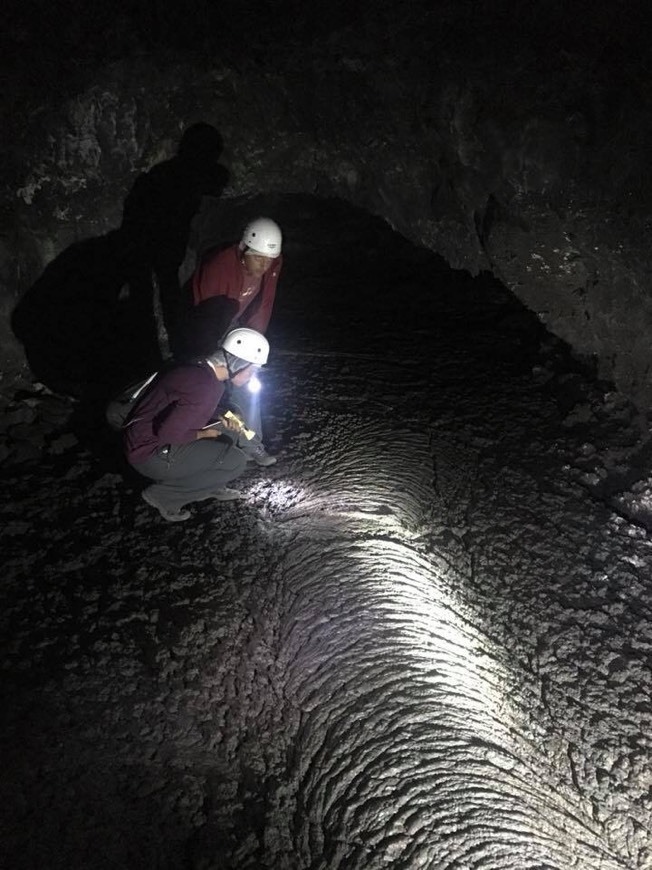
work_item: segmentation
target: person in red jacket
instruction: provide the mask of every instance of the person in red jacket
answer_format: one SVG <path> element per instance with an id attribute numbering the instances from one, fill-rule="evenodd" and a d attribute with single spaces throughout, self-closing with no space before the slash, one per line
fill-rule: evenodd
<path id="1" fill-rule="evenodd" d="M 282 267 L 282 231 L 276 222 L 266 217 L 258 217 L 247 224 L 240 242 L 203 258 L 191 279 L 193 303 L 186 332 L 186 355 L 191 357 L 206 353 L 226 331 L 235 327 L 246 327 L 265 334 L 271 317 L 279 275 Z M 262 426 L 258 396 L 245 389 L 232 384 L 230 388 L 231 401 L 238 407 L 249 428 L 260 434 L 247 451 L 247 459 L 263 466 L 274 464 L 277 458 L 267 452 L 262 441 Z"/>
<path id="2" fill-rule="evenodd" d="M 269 218 L 259 217 L 249 223 L 244 231 L 240 242 L 203 259 L 192 278 L 193 304 L 197 306 L 216 297 L 224 297 L 232 303 L 224 308 L 225 319 L 231 314 L 231 322 L 224 325 L 225 330 L 236 320 L 239 326 L 244 326 L 265 334 L 271 317 L 278 279 L 282 266 L 282 234 L 278 225 Z"/>

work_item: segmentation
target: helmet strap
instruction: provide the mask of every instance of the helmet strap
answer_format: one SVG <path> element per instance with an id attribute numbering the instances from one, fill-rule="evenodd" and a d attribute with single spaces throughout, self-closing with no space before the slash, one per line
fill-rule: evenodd
<path id="1" fill-rule="evenodd" d="M 229 376 L 229 380 L 232 380 L 234 376 L 252 365 L 252 363 L 245 360 L 240 360 L 240 358 L 228 352 L 224 353 L 227 371 Z M 231 362 L 239 360 L 244 364 L 236 368 Z"/>

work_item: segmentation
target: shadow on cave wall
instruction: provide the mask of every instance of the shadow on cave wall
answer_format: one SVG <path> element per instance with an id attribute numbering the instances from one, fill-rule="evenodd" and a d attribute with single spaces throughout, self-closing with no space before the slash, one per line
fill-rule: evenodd
<path id="1" fill-rule="evenodd" d="M 160 300 L 162 319 L 174 353 L 178 326 L 191 303 L 179 283 L 179 270 L 184 260 L 192 221 L 204 196 L 220 198 L 229 178 L 228 170 L 218 162 L 223 150 L 223 141 L 219 132 L 209 124 L 197 123 L 188 128 L 182 138 L 176 155 L 138 177 L 125 201 L 121 229 L 134 253 L 130 260 L 129 297 L 134 322 L 138 324 L 153 354 L 158 346 L 156 327 L 152 303 L 156 283 Z"/>
<path id="2" fill-rule="evenodd" d="M 126 307 L 120 293 L 126 282 L 128 271 L 124 238 L 118 230 L 73 244 L 53 260 L 20 300 L 13 312 L 11 323 L 13 332 L 23 345 L 28 363 L 34 377 L 53 391 L 77 398 L 86 398 L 89 392 L 106 384 L 117 364 L 129 366 L 124 349 L 129 346 L 124 319 Z"/>
<path id="3" fill-rule="evenodd" d="M 139 176 L 125 199 L 122 226 L 104 235 L 75 243 L 55 258 L 23 296 L 12 313 L 12 331 L 24 347 L 27 362 L 35 378 L 56 393 L 68 395 L 81 401 L 83 416 L 103 408 L 108 396 L 119 387 L 159 367 L 162 362 L 157 315 L 157 295 L 164 325 L 171 336 L 185 304 L 177 276 L 186 251 L 191 224 L 204 195 L 220 197 L 229 177 L 226 168 L 218 162 L 224 145 L 220 133 L 207 123 L 196 123 L 184 132 L 175 155 Z"/>

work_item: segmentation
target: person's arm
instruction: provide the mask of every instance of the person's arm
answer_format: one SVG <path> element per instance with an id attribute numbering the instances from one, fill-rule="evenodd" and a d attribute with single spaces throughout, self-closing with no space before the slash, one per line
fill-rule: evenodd
<path id="1" fill-rule="evenodd" d="M 239 290 L 237 283 L 237 253 L 231 248 L 227 248 L 202 260 L 193 277 L 193 296 L 194 304 L 198 305 L 206 300 L 216 296 L 226 296 L 237 297 Z"/>
<path id="2" fill-rule="evenodd" d="M 224 417 L 220 418 L 197 431 L 196 439 L 209 438 L 216 438 L 228 431 L 238 435 L 242 428 L 242 423 L 237 420 Z"/>
<path id="3" fill-rule="evenodd" d="M 282 257 L 278 257 L 268 273 L 264 275 L 259 296 L 260 302 L 257 298 L 240 319 L 241 325 L 258 331 L 264 334 L 268 327 L 275 299 L 276 287 L 282 264 Z"/>
<path id="4" fill-rule="evenodd" d="M 216 383 L 211 381 L 214 377 L 213 373 L 199 367 L 190 367 L 179 376 L 166 413 L 160 421 L 157 428 L 158 443 L 183 444 L 196 440 L 198 431 L 208 431 L 203 429 L 210 419 L 218 401 L 221 396 L 221 392 L 216 393 Z"/>
<path id="5" fill-rule="evenodd" d="M 196 431 L 196 440 L 208 438 L 216 438 L 223 434 L 222 431 L 216 428 L 206 428 Z"/>
<path id="6" fill-rule="evenodd" d="M 222 296 L 218 296 L 206 300 L 197 305 L 190 311 L 186 320 L 184 338 L 185 346 L 189 356 L 207 356 L 214 352 L 218 345 L 221 338 L 230 327 L 238 311 L 238 305 L 236 300 Z"/>

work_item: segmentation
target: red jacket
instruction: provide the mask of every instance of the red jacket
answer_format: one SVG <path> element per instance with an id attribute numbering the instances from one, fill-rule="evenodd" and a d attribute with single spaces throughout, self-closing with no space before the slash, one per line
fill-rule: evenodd
<path id="1" fill-rule="evenodd" d="M 282 265 L 282 256 L 277 257 L 270 268 L 262 277 L 259 292 L 249 299 L 243 300 L 241 296 L 244 285 L 244 271 L 241 261 L 241 253 L 238 243 L 203 261 L 192 277 L 193 300 L 195 306 L 213 297 L 221 296 L 226 297 L 238 305 L 232 324 L 252 328 L 264 334 L 268 326 L 272 311 L 278 278 Z"/>

